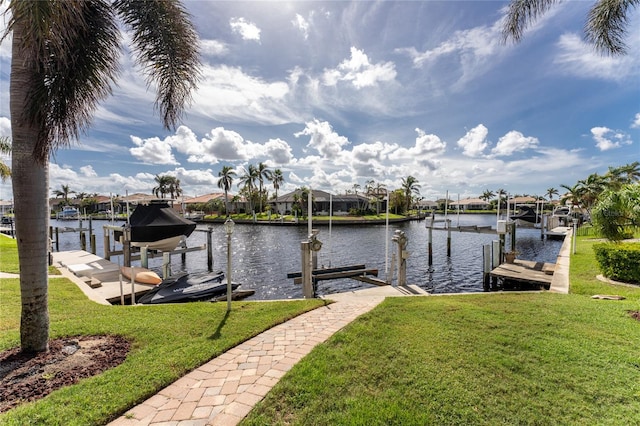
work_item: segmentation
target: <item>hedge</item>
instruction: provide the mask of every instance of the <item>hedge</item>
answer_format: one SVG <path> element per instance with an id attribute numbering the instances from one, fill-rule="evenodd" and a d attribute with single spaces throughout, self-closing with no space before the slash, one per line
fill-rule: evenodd
<path id="1" fill-rule="evenodd" d="M 640 243 L 600 243 L 593 246 L 598 264 L 604 276 L 619 281 L 636 284 L 640 284 Z"/>

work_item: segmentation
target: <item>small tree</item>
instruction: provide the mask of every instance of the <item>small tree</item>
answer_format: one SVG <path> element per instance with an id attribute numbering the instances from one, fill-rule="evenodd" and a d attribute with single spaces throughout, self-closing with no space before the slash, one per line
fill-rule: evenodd
<path id="1" fill-rule="evenodd" d="M 604 191 L 601 195 L 592 211 L 592 221 L 597 231 L 604 237 L 612 241 L 619 241 L 628 237 L 629 233 L 640 227 L 640 184 L 629 184 L 623 186 L 618 190 L 611 189 Z"/>

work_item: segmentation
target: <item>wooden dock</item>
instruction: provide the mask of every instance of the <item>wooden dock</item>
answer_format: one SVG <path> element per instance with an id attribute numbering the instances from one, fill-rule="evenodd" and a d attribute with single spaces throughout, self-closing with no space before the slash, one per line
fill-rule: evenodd
<path id="1" fill-rule="evenodd" d="M 491 277 L 526 285 L 540 286 L 546 289 L 550 288 L 555 268 L 555 264 L 516 259 L 513 264 L 507 263 L 501 264 L 490 272 Z"/>
<path id="2" fill-rule="evenodd" d="M 105 301 L 111 304 L 120 304 L 123 298 L 130 304 L 132 290 L 136 300 L 151 289 L 153 285 L 136 283 L 132 283 L 128 280 L 120 278 L 120 267 L 114 263 L 82 250 L 58 252 L 52 252 L 54 265 L 65 268 L 76 278 L 75 282 L 92 300 Z"/>

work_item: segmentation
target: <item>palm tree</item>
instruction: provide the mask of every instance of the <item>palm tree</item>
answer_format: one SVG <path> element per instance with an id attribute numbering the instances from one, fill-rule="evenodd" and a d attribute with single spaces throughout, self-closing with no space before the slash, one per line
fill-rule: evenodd
<path id="1" fill-rule="evenodd" d="M 275 193 L 275 198 L 277 201 L 278 195 L 278 191 L 283 183 L 284 183 L 284 177 L 282 172 L 281 169 L 275 169 L 272 174 L 270 178 L 271 181 L 274 187 Z"/>
<path id="2" fill-rule="evenodd" d="M 11 154 L 11 145 L 9 137 L 0 137 L 0 154 Z M 11 169 L 4 162 L 0 160 L 0 181 L 5 182 L 11 175 Z"/>
<path id="3" fill-rule="evenodd" d="M 599 198 L 597 203 L 594 208 L 591 215 L 594 225 L 600 234 L 611 241 L 619 241 L 625 238 L 627 233 L 632 232 L 640 226 L 640 209 L 638 209 L 638 201 L 640 198 L 640 184 L 625 184 L 620 188 L 610 188 L 604 191 Z"/>
<path id="4" fill-rule="evenodd" d="M 557 189 L 552 187 L 547 189 L 545 195 L 547 195 L 549 199 L 549 201 L 552 201 L 554 195 L 559 195 L 559 193 Z"/>
<path id="5" fill-rule="evenodd" d="M 63 199 L 63 205 L 70 205 L 69 199 L 69 195 L 73 194 L 77 193 L 76 192 L 70 189 L 69 185 L 61 185 L 61 189 L 59 190 L 53 190 L 53 194 L 56 198 L 58 197 L 62 197 Z"/>
<path id="6" fill-rule="evenodd" d="M 171 176 L 167 175 L 157 175 L 153 178 L 157 185 L 152 189 L 152 193 L 157 197 L 164 199 L 166 195 L 170 192 Z"/>
<path id="7" fill-rule="evenodd" d="M 582 202 L 585 208 L 589 211 L 595 203 L 599 196 L 607 187 L 607 181 L 605 177 L 595 173 L 590 175 L 584 180 L 578 181 L 580 196 Z"/>
<path id="8" fill-rule="evenodd" d="M 40 1 L 30 2 L 10 0 L 7 8 L 12 13 L 6 30 L 12 32 L 12 55 L 9 93 L 12 134 L 12 166 L 19 262 L 21 271 L 20 284 L 22 305 L 20 334 L 22 352 L 39 352 L 48 350 L 49 323 L 48 308 L 48 227 L 49 209 L 46 201 L 49 184 L 48 169 L 50 155 L 56 148 L 67 145 L 88 127 L 99 102 L 109 95 L 118 72 L 121 47 L 118 17 L 131 31 L 134 51 L 148 78 L 149 85 L 157 88 L 156 104 L 166 129 L 174 129 L 198 77 L 199 58 L 197 51 L 198 36 L 181 4 L 177 1 Z"/>
<path id="9" fill-rule="evenodd" d="M 253 190 L 255 186 L 255 182 L 257 179 L 258 169 L 254 165 L 250 164 L 245 168 L 243 167 L 242 171 L 242 175 L 240 176 L 238 186 L 242 185 L 247 193 L 247 197 L 249 201 L 250 211 L 253 211 L 253 197 L 254 193 Z"/>
<path id="10" fill-rule="evenodd" d="M 626 53 L 627 49 L 623 39 L 626 32 L 629 10 L 631 6 L 635 7 L 640 4 L 640 0 L 597 0 L 589 12 L 585 26 L 585 35 L 588 42 L 594 45 L 598 52 L 611 55 L 621 55 Z M 553 4 L 561 2 L 559 0 L 511 0 L 503 29 L 503 37 L 505 41 L 511 38 L 517 42 L 521 40 L 526 29 L 530 25 L 541 15 L 548 11 Z"/>
<path id="11" fill-rule="evenodd" d="M 561 201 L 563 205 L 565 205 L 570 202 L 573 205 L 579 205 L 581 202 L 581 191 L 580 184 L 576 184 L 571 186 L 564 184 L 559 185 L 567 191 L 561 197 Z"/>
<path id="12" fill-rule="evenodd" d="M 405 199 L 406 205 L 406 212 L 408 213 L 411 205 L 412 199 L 413 194 L 419 194 L 421 186 L 416 178 L 412 176 L 408 176 L 407 178 L 402 178 L 401 188 L 404 192 Z"/>
<path id="13" fill-rule="evenodd" d="M 177 177 L 171 176 L 169 176 L 169 184 L 167 189 L 169 194 L 170 194 L 172 200 L 176 199 L 181 196 L 183 192 L 181 187 L 180 186 L 180 181 Z"/>
<path id="14" fill-rule="evenodd" d="M 264 179 L 270 180 L 272 173 L 264 163 L 260 162 L 257 167 L 256 172 L 257 179 L 259 183 L 259 189 L 260 213 L 264 212 L 263 211 L 263 198 L 266 198 L 263 193 L 264 183 Z"/>
<path id="15" fill-rule="evenodd" d="M 217 184 L 218 187 L 224 190 L 225 194 L 225 211 L 228 218 L 229 216 L 228 192 L 233 184 L 233 178 L 237 175 L 231 166 L 223 166 L 222 170 L 218 174 L 219 178 Z"/>
<path id="16" fill-rule="evenodd" d="M 494 192 L 487 189 L 483 193 L 479 198 L 482 200 L 486 201 L 484 202 L 489 202 L 495 195 L 495 193 Z"/>
<path id="17" fill-rule="evenodd" d="M 640 162 L 636 161 L 634 162 L 623 166 L 615 167 L 610 167 L 605 177 L 607 180 L 607 186 L 620 189 L 623 185 L 637 182 L 640 178 Z"/>

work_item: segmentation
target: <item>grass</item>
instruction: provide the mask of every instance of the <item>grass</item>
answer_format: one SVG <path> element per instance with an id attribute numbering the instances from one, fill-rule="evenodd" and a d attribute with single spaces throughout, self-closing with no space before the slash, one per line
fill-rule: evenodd
<path id="1" fill-rule="evenodd" d="M 527 425 L 575 424 L 624 425 L 640 423 L 640 323 L 629 316 L 627 311 L 640 309 L 640 288 L 610 285 L 594 279 L 598 273 L 591 247 L 595 241 L 581 238 L 571 262 L 571 294 L 531 293 L 504 293 L 416 298 L 390 298 L 313 350 L 286 375 L 242 423 L 248 425 L 420 425 L 424 424 Z M 0 424 L 101 424 L 139 402 L 182 374 L 260 330 L 314 306 L 312 301 L 281 303 L 235 303 L 231 316 L 225 317 L 223 304 L 197 304 L 150 307 L 108 307 L 90 304 L 79 290 L 65 279 L 52 279 L 50 293 L 53 336 L 112 333 L 124 335 L 134 341 L 133 351 L 124 364 L 104 374 L 59 391 L 34 404 L 26 404 L 0 417 Z M 0 349 L 17 344 L 19 296 L 17 280 L 0 280 Z M 627 297 L 622 301 L 593 300 L 592 294 L 618 294 Z"/>
<path id="2" fill-rule="evenodd" d="M 244 425 L 304 425 L 308 424 L 379 425 L 466 424 L 480 425 L 517 424 L 597 424 L 623 425 L 640 423 L 640 354 L 636 348 L 640 338 L 640 323 L 629 316 L 628 311 L 640 309 L 640 288 L 607 285 L 593 278 L 598 273 L 591 247 L 593 240 L 581 239 L 571 263 L 571 294 L 531 293 L 508 293 L 420 298 L 391 298 L 319 346 L 290 371 L 244 421 Z M 599 294 L 623 294 L 627 299 L 623 301 L 593 300 L 590 295 Z"/>
<path id="3" fill-rule="evenodd" d="M 15 240 L 3 234 L 0 234 L 0 271 L 3 272 L 19 274 L 18 250 Z M 49 268 L 49 275 L 59 275 L 60 273 L 55 267 L 51 266 Z"/>
<path id="4" fill-rule="evenodd" d="M 231 314 L 226 315 L 226 303 L 195 303 L 159 306 L 105 306 L 90 302 L 75 284 L 64 278 L 51 278 L 49 288 L 49 301 L 51 338 L 82 335 L 114 334 L 124 336 L 132 342 L 132 349 L 124 363 L 98 376 L 83 380 L 75 385 L 58 390 L 39 401 L 25 404 L 0 415 L 0 425 L 97 425 L 106 423 L 157 392 L 189 371 L 242 342 L 277 324 L 323 304 L 322 300 L 302 300 L 286 302 L 233 302 Z M 19 345 L 20 297 L 19 279 L 0 279 L 0 351 Z M 18 259 L 7 253 L 5 242 L 0 238 L 1 270 L 17 270 L 10 264 Z"/>

